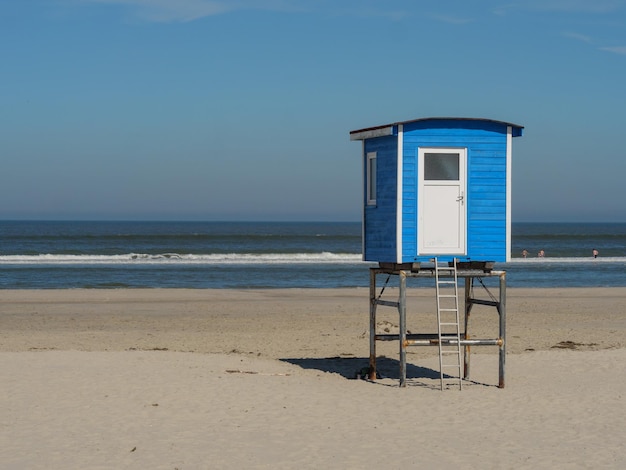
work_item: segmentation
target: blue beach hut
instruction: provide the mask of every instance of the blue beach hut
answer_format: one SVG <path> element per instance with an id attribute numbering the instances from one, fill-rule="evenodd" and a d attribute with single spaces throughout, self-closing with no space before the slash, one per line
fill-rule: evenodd
<path id="1" fill-rule="evenodd" d="M 427 262 L 436 256 L 443 260 L 456 258 L 462 261 L 506 261 L 510 259 L 511 245 L 511 173 L 512 139 L 522 135 L 523 126 L 491 119 L 434 117 L 411 120 L 351 131 L 350 140 L 362 141 L 363 177 L 363 260 L 368 261 L 397 264 Z"/>

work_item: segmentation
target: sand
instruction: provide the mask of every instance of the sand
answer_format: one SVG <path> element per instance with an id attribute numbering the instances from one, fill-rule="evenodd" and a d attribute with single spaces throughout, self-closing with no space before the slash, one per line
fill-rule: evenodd
<path id="1" fill-rule="evenodd" d="M 375 382 L 354 379 L 355 372 L 368 364 L 368 289 L 211 290 L 159 289 L 95 290 L 29 290 L 0 292 L 0 469 L 79 469 L 364 468 L 400 468 L 423 466 L 439 468 L 626 468 L 624 393 L 626 382 L 626 288 L 588 289 L 509 289 L 507 299 L 507 341 L 506 388 L 498 389 L 497 347 L 474 347 L 472 354 L 472 376 L 462 390 L 439 391 L 437 348 L 414 347 L 408 351 L 408 387 L 398 388 L 397 343 L 378 343 L 379 367 L 384 377 Z M 408 328 L 414 332 L 435 332 L 434 295 L 431 289 L 411 289 L 408 305 Z M 494 308 L 474 307 L 471 326 L 475 336 L 493 337 L 499 326 Z M 397 328 L 397 313 L 390 309 L 379 317 L 380 330 Z"/>

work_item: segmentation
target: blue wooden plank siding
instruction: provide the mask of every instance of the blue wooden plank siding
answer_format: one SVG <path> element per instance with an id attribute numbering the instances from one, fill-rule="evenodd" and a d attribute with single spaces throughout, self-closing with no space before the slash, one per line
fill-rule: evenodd
<path id="1" fill-rule="evenodd" d="M 366 187 L 363 188 L 364 200 L 364 211 L 363 218 L 365 242 L 364 247 L 363 259 L 369 261 L 384 261 L 394 262 L 396 258 L 396 232 L 397 194 L 398 189 L 397 180 L 397 136 L 385 136 L 366 140 L 364 146 L 364 153 L 363 158 L 367 159 L 368 152 L 376 152 L 377 188 L 376 205 L 368 205 Z M 366 174 L 362 180 L 367 184 Z M 362 165 L 366 171 L 366 165 Z"/>
<path id="2" fill-rule="evenodd" d="M 454 120 L 408 122 L 404 124 L 403 164 L 405 168 L 417 168 L 417 160 L 420 147 L 458 147 L 467 149 L 467 190 L 465 199 L 467 214 L 467 257 L 474 259 L 500 261 L 506 261 L 507 232 L 506 227 L 507 203 L 506 198 L 506 162 L 507 126 L 502 123 L 483 121 Z M 403 177 L 403 239 L 402 262 L 421 261 L 428 261 L 430 256 L 420 257 L 417 252 L 417 191 L 418 179 L 417 170 Z"/>
<path id="3" fill-rule="evenodd" d="M 367 155 L 371 152 L 376 152 L 377 166 L 377 192 L 375 205 L 367 205 L 367 173 L 363 177 L 363 232 L 364 236 L 363 259 L 367 261 L 388 262 L 400 262 L 429 261 L 433 255 L 423 256 L 418 255 L 419 209 L 418 193 L 419 177 L 418 159 L 420 148 L 466 148 L 466 253 L 464 257 L 479 261 L 506 261 L 510 245 L 510 220 L 506 220 L 510 213 L 510 190 L 507 186 L 509 149 L 508 130 L 512 131 L 511 137 L 521 136 L 523 127 L 504 122 L 481 119 L 447 118 L 429 118 L 390 124 L 351 132 L 351 140 L 363 140 L 364 171 L 367 172 Z M 401 167 L 401 181 L 398 181 L 399 164 Z M 441 258 L 450 260 L 454 255 Z"/>

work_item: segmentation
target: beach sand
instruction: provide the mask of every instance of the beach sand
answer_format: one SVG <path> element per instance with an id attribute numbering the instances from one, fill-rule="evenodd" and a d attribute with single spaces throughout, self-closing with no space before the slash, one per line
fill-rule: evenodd
<path id="1" fill-rule="evenodd" d="M 369 291 L 360 289 L 221 290 L 151 289 L 97 290 L 9 290 L 0 292 L 0 469 L 105 469 L 338 468 L 342 469 L 427 467 L 434 468 L 626 468 L 624 393 L 626 382 L 626 288 L 508 289 L 506 387 L 498 389 L 498 347 L 473 347 L 470 379 L 461 390 L 439 391 L 437 347 L 409 348 L 407 388 L 398 388 L 398 342 L 378 343 L 379 367 L 384 377 L 375 382 L 354 379 L 355 372 L 368 365 Z M 408 329 L 414 332 L 436 332 L 433 289 L 410 289 L 408 304 Z M 494 308 L 475 306 L 470 320 L 473 337 L 497 337 L 498 321 Z M 397 311 L 380 312 L 379 330 L 397 329 Z"/>

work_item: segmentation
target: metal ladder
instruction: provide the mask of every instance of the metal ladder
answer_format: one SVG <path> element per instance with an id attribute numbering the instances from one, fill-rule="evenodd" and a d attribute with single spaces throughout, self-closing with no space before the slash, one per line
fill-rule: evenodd
<path id="1" fill-rule="evenodd" d="M 438 259 L 434 257 L 434 262 L 436 282 L 436 289 L 439 355 L 440 375 L 441 391 L 448 386 L 457 385 L 460 391 L 462 387 L 461 342 L 458 297 L 457 270 L 457 262 L 455 257 L 451 267 L 448 263 L 440 265 Z M 441 279 L 442 272 L 446 278 Z M 451 372 L 446 374 L 443 370 Z"/>

